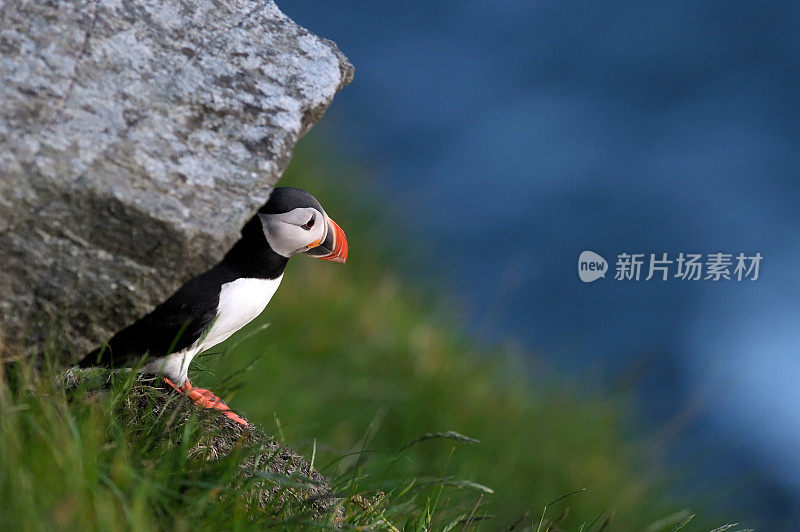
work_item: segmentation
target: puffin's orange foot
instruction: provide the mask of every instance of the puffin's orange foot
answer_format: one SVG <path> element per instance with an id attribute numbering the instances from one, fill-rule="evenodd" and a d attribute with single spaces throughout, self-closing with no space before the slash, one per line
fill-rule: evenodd
<path id="1" fill-rule="evenodd" d="M 197 405 L 207 408 L 219 410 L 228 418 L 244 426 L 248 426 L 248 422 L 242 417 L 233 412 L 220 398 L 207 389 L 195 388 L 188 379 L 180 387 L 167 378 L 162 379 L 171 387 L 185 395 Z"/>

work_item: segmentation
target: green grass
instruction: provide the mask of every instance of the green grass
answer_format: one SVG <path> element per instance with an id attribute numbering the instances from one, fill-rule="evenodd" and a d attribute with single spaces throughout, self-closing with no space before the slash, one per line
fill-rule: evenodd
<path id="1" fill-rule="evenodd" d="M 587 392 L 584 385 L 550 374 L 535 373 L 511 350 L 480 345 L 462 333 L 458 318 L 436 295 L 416 293 L 393 269 L 393 244 L 404 236 L 387 232 L 375 197 L 350 193 L 367 187 L 353 170 L 334 170 L 303 148 L 280 184 L 298 185 L 314 193 L 349 236 L 350 258 L 346 266 L 302 257 L 292 260 L 279 291 L 263 316 L 215 352 L 199 358 L 192 379 L 223 394 L 234 409 L 312 461 L 315 469 L 329 478 L 339 499 L 344 521 L 307 515 L 300 504 L 263 508 L 252 501 L 263 484 L 286 482 L 278 478 L 243 476 L 237 462 L 254 450 L 246 445 L 228 458 L 211 462 L 192 452 L 207 436 L 201 413 L 176 424 L 169 419 L 170 404 L 154 409 L 130 402 L 131 378 L 118 377 L 106 395 L 84 390 L 68 394 L 53 385 L 53 373 L 20 366 L 0 381 L 0 530 L 101 529 L 105 530 L 297 528 L 301 526 L 426 529 L 633 530 L 673 530 L 697 509 L 698 502 L 667 500 L 663 469 L 646 456 L 627 430 L 628 395 L 622 391 L 603 395 Z M 688 524 L 708 531 L 709 519 Z"/>

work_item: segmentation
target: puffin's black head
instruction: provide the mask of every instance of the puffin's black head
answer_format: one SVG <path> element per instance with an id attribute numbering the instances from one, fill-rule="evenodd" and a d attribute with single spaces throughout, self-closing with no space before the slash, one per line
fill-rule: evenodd
<path id="1" fill-rule="evenodd" d="M 301 189 L 286 187 L 274 188 L 268 201 L 258 212 L 264 233 L 271 248 L 277 253 L 287 258 L 298 253 L 305 253 L 312 257 L 344 263 L 348 254 L 348 244 L 343 231 L 334 221 L 329 218 L 320 204 L 311 194 Z"/>

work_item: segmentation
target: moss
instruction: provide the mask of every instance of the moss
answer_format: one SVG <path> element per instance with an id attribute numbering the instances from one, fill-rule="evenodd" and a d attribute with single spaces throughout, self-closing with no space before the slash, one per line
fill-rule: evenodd
<path id="1" fill-rule="evenodd" d="M 238 462 L 241 474 L 231 480 L 230 488 L 240 488 L 254 479 L 265 479 L 271 482 L 260 482 L 250 495 L 263 509 L 290 517 L 302 516 L 317 520 L 339 519 L 341 511 L 326 479 L 312 467 L 309 461 L 252 425 L 246 427 L 231 420 L 218 411 L 199 407 L 164 383 L 161 379 L 141 375 L 127 376 L 99 368 L 81 369 L 73 368 L 58 375 L 60 382 L 70 401 L 83 403 L 108 404 L 110 395 L 115 394 L 120 400 L 113 401 L 115 421 L 126 427 L 142 430 L 152 438 L 154 446 L 182 446 L 187 430 L 191 433 L 187 461 L 218 461 L 223 459 Z M 143 426 L 142 420 L 151 420 L 152 426 Z"/>

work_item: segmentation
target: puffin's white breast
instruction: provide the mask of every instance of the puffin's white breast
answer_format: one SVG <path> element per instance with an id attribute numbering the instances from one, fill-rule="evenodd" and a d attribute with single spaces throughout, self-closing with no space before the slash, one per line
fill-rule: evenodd
<path id="1" fill-rule="evenodd" d="M 222 342 L 255 318 L 263 311 L 275 293 L 282 279 L 282 275 L 274 279 L 242 278 L 222 285 L 219 300 L 216 317 L 211 328 L 205 337 L 201 339 L 197 346 L 200 352 Z"/>

